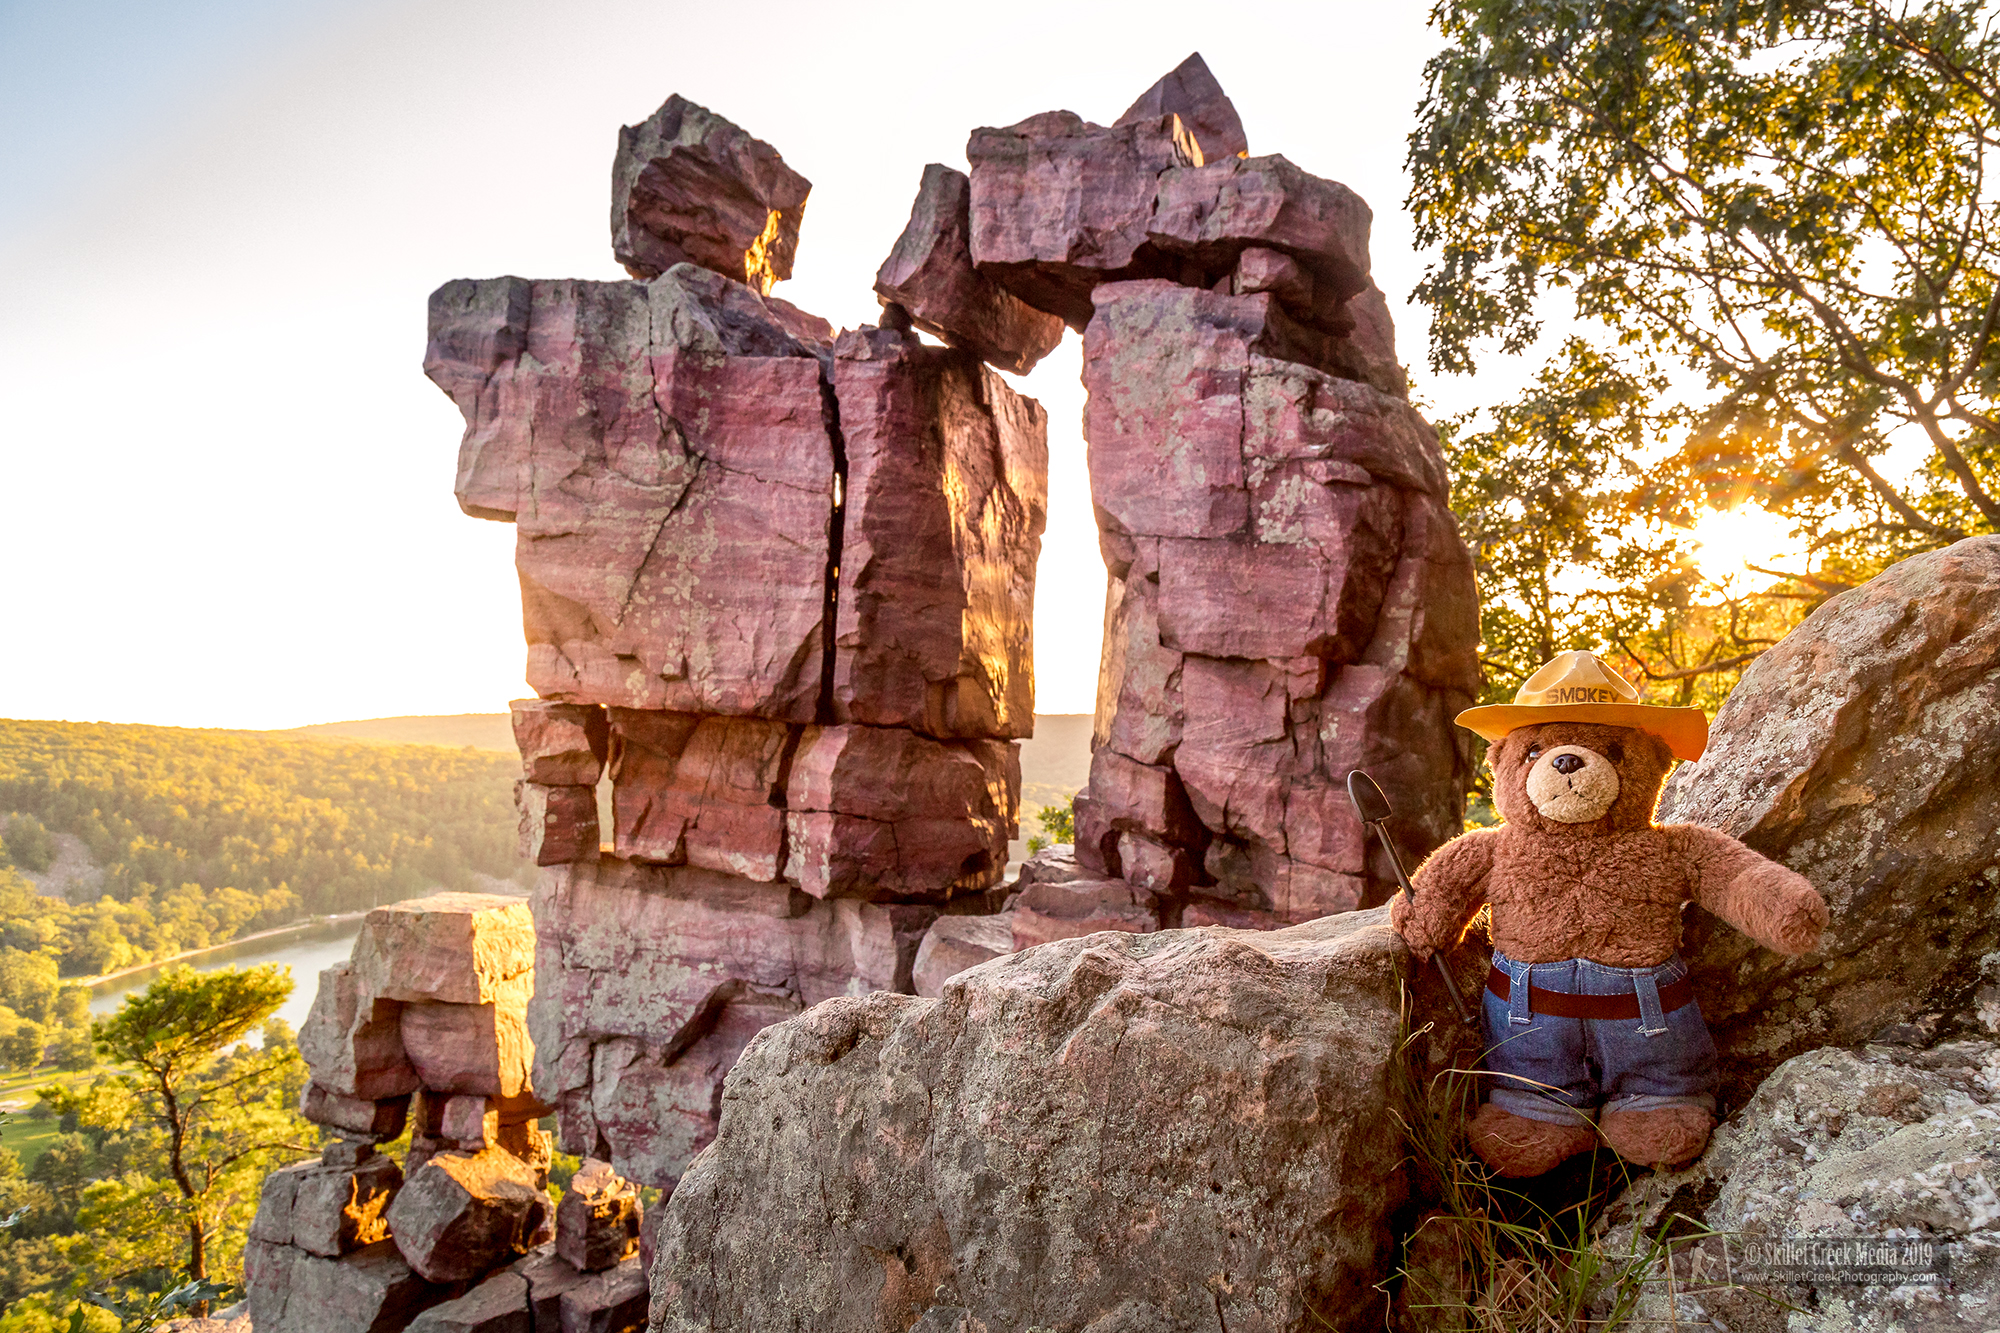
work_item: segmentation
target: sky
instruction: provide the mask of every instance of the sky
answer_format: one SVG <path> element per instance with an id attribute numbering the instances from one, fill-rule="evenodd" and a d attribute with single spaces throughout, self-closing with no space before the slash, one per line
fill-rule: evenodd
<path id="1" fill-rule="evenodd" d="M 372 716 L 499 711 L 526 692 L 511 526 L 462 516 L 451 493 L 461 416 L 421 374 L 427 294 L 452 277 L 619 278 L 606 223 L 615 135 L 678 91 L 769 141 L 812 183 L 794 277 L 774 293 L 845 327 L 874 321 L 873 273 L 901 231 L 925 163 L 963 166 L 967 133 L 1060 107 L 1104 124 L 1197 48 L 1238 107 L 1254 154 L 1275 153 L 1353 188 L 1374 207 L 1373 262 L 1431 415 L 1498 399 L 1514 372 L 1504 365 L 1465 382 L 1423 376 L 1423 319 L 1404 304 L 1424 265 L 1412 247 L 1402 158 L 1434 40 L 1419 3 L 874 5 L 407 0 L 396 4 L 339 0 L 0 0 L 0 371 L 0 553 L 8 606 L 0 627 L 0 716 L 266 729 Z M 1074 335 L 1018 386 L 1050 409 L 1051 501 L 1036 606 L 1038 712 L 1092 709 L 1104 590 L 1083 465 L 1079 341 Z"/>

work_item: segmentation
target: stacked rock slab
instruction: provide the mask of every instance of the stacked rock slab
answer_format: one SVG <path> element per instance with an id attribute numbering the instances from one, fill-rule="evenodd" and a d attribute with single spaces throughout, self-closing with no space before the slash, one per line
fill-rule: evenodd
<path id="1" fill-rule="evenodd" d="M 924 928 L 944 910 L 986 905 L 1016 830 L 1019 772 L 1014 742 L 1033 728 L 1031 592 L 1046 504 L 1046 416 L 980 360 L 998 335 L 948 348 L 920 342 L 906 319 L 845 334 L 767 294 L 788 271 L 808 185 L 766 144 L 678 96 L 621 136 L 613 180 L 614 248 L 634 282 L 466 280 L 433 295 L 426 371 L 465 414 L 456 493 L 468 515 L 515 522 L 532 698 L 514 705 L 523 854 L 543 870 L 532 904 L 539 931 L 535 1088 L 558 1109 L 562 1144 L 648 1184 L 669 1187 L 713 1133 L 721 1079 L 754 1032 L 830 995 L 905 988 Z M 1051 344 L 1047 317 L 1019 308 L 1016 322 Z M 609 828 L 600 826 L 596 786 L 610 778 Z"/>
<path id="2" fill-rule="evenodd" d="M 1392 794 L 1402 846 L 1420 855 L 1460 830 L 1470 751 L 1451 719 L 1477 692 L 1477 605 L 1471 561 L 1456 532 L 1437 435 L 1409 405 L 1384 299 L 1369 277 L 1369 208 L 1343 186 L 1307 174 L 1281 156 L 1251 157 L 1235 111 L 1197 55 L 1147 92 L 1110 128 L 1059 111 L 971 135 L 969 181 L 935 165 L 875 289 L 885 305 L 949 340 L 1030 365 L 1049 345 L 1020 310 L 1039 310 L 1083 332 L 1090 476 L 1109 584 L 1090 785 L 1077 803 L 1075 862 L 1023 878 L 1009 931 L 1018 947 L 1096 930 L 1208 924 L 1269 928 L 1383 900 L 1394 881 L 1347 803 L 1345 775 L 1365 768 Z M 944 920 L 924 955 L 925 985 L 935 994 L 947 962 L 991 956 L 997 931 Z"/>
<path id="3" fill-rule="evenodd" d="M 551 1145 L 533 1121 L 547 1110 L 532 1094 L 526 1007 L 534 986 L 534 926 L 521 900 L 489 895 L 445 893 L 373 910 L 365 920 L 349 962 L 325 970 L 299 1041 L 311 1073 L 301 1111 L 334 1137 L 319 1159 L 274 1172 L 264 1184 L 244 1260 L 254 1323 L 271 1333 L 351 1325 L 378 1332 L 397 1328 L 540 1243 L 553 1222 L 545 1186 Z M 411 1144 L 401 1165 L 377 1147 L 402 1136 L 407 1125 Z"/>

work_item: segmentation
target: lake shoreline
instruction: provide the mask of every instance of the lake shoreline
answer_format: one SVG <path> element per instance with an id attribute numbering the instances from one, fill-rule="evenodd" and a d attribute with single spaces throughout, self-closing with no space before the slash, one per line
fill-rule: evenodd
<path id="1" fill-rule="evenodd" d="M 339 927 L 359 922 L 368 915 L 366 910 L 306 919 L 204 947 L 137 964 L 98 976 L 77 979 L 67 984 L 75 984 L 92 991 L 138 973 L 192 959 L 221 950 L 264 941 L 272 941 L 321 929 Z"/>

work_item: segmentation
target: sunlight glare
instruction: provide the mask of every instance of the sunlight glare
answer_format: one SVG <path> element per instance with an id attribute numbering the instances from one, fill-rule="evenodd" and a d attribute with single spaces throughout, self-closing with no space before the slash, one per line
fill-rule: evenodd
<path id="1" fill-rule="evenodd" d="M 1750 566 L 1772 569 L 1798 568 L 1803 559 L 1802 544 L 1792 533 L 1790 520 L 1749 505 L 1732 510 L 1705 512 L 1688 533 L 1697 550 L 1695 561 L 1703 577 L 1729 593 L 1738 593 L 1773 582 L 1769 575 L 1756 573 Z"/>

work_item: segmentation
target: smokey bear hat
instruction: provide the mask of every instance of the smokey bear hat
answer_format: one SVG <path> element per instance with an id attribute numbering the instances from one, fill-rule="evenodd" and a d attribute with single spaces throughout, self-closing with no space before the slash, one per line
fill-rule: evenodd
<path id="1" fill-rule="evenodd" d="M 1490 741 L 1497 741 L 1515 729 L 1544 722 L 1563 721 L 1588 722 L 1639 729 L 1663 739 L 1676 758 L 1691 761 L 1701 758 L 1708 735 L 1708 719 L 1700 708 L 1656 706 L 1641 703 L 1638 691 L 1621 675 L 1591 652 L 1564 652 L 1532 674 L 1519 689 L 1513 703 L 1475 707 L 1458 714 L 1454 721 Z"/>

